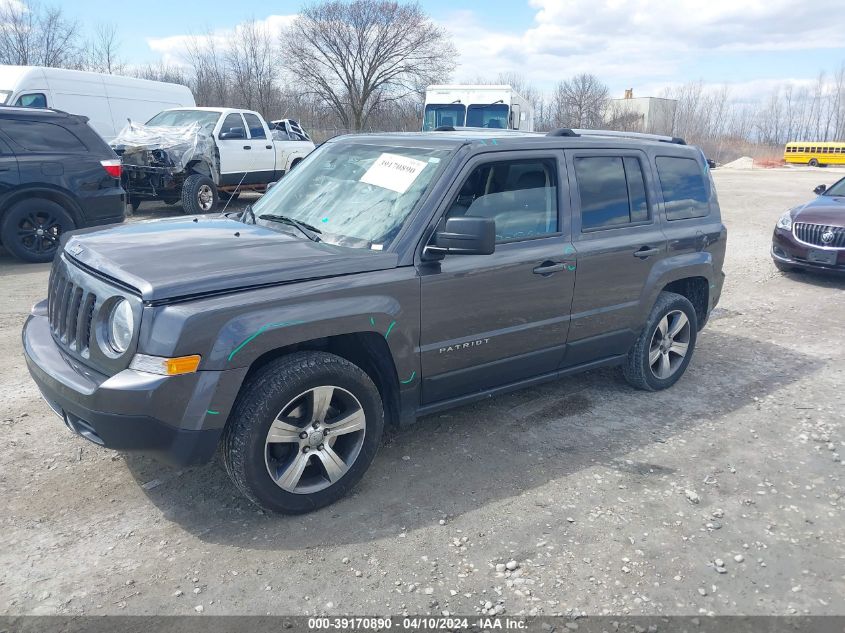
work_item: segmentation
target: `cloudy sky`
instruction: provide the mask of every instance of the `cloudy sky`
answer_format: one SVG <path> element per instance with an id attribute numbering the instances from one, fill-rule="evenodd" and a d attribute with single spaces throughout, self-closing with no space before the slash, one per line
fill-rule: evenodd
<path id="1" fill-rule="evenodd" d="M 834 72 L 845 60 L 845 11 L 841 0 L 533 0 L 422 0 L 421 4 L 432 18 L 450 30 L 460 54 L 456 81 L 499 72 L 517 72 L 542 89 L 549 89 L 559 80 L 581 72 L 595 73 L 608 85 L 614 95 L 632 87 L 638 96 L 658 94 L 664 87 L 693 80 L 730 84 L 734 98 L 751 98 L 782 82 L 812 83 L 820 70 Z M 187 35 L 214 31 L 225 38 L 245 19 L 265 20 L 275 29 L 286 23 L 302 4 L 298 1 L 238 0 L 234 1 L 176 2 L 169 0 L 147 0 L 128 17 L 122 17 L 123 5 L 115 5 L 114 15 L 104 14 L 101 0 L 62 0 L 66 11 L 87 24 L 112 21 L 120 30 L 123 54 L 131 63 L 179 60 Z"/>

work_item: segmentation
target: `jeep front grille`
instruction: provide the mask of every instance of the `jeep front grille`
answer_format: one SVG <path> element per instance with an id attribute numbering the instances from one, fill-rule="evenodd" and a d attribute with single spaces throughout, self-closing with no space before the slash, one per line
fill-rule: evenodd
<path id="1" fill-rule="evenodd" d="M 845 228 L 817 224 L 801 223 L 797 222 L 793 224 L 793 232 L 796 238 L 800 241 L 810 245 L 834 248 L 845 248 Z M 826 242 L 823 237 L 833 235 Z"/>
<path id="2" fill-rule="evenodd" d="M 85 357 L 89 354 L 93 312 L 98 298 L 94 293 L 79 285 L 75 284 L 66 273 L 65 267 L 57 262 L 53 269 L 48 290 L 48 314 L 50 327 L 57 342 L 62 346 Z"/>

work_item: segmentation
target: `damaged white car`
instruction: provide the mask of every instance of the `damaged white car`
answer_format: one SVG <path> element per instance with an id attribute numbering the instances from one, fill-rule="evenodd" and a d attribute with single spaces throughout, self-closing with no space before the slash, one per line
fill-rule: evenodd
<path id="1" fill-rule="evenodd" d="M 181 203 L 186 214 L 208 213 L 216 210 L 219 200 L 235 199 L 243 190 L 263 191 L 296 165 L 315 148 L 313 142 L 297 122 L 289 119 L 274 121 L 270 127 L 258 112 L 228 108 L 204 108 L 166 109 L 142 125 L 130 122 L 111 143 L 123 162 L 122 183 L 134 211 L 143 200 L 160 200 L 170 204 Z"/>

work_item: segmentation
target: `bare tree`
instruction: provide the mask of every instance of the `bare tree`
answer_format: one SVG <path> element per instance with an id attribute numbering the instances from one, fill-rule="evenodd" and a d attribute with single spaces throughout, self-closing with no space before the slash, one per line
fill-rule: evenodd
<path id="1" fill-rule="evenodd" d="M 557 84 L 552 99 L 552 123 L 557 127 L 588 128 L 599 128 L 603 126 L 604 117 L 608 104 L 609 92 L 607 86 L 600 81 L 595 75 L 584 73 Z"/>
<path id="2" fill-rule="evenodd" d="M 251 19 L 238 27 L 236 34 L 225 55 L 230 77 L 239 88 L 236 93 L 241 97 L 243 107 L 268 113 L 278 99 L 278 91 L 275 80 L 278 72 L 273 63 L 276 53 L 274 49 L 273 40 L 265 26 Z"/>
<path id="3" fill-rule="evenodd" d="M 389 0 L 354 0 L 350 2 L 330 0 L 305 7 L 282 38 L 283 62 L 289 71 L 298 78 L 328 104 L 344 127 L 358 131 L 367 126 L 374 111 L 385 104 L 405 99 L 419 93 L 420 87 L 450 74 L 454 69 L 456 52 L 446 31 L 432 22 L 417 3 L 404 4 Z"/>
<path id="4" fill-rule="evenodd" d="M 60 7 L 43 7 L 32 1 L 22 0 L 18 2 L 0 2 L 0 64 L 31 65 L 74 68 L 82 66 L 84 61 L 79 44 L 79 30 L 78 23 L 65 17 Z"/>
<path id="5" fill-rule="evenodd" d="M 118 74 L 124 72 L 125 66 L 119 57 L 120 43 L 117 28 L 114 24 L 101 24 L 96 27 L 94 37 L 88 45 L 88 58 L 86 64 L 86 68 L 93 71 L 111 74 Z"/>

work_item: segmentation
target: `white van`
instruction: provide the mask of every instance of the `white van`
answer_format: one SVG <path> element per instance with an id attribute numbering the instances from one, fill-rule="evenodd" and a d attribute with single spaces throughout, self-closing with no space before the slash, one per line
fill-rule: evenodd
<path id="1" fill-rule="evenodd" d="M 534 130 L 533 110 L 529 101 L 520 95 L 509 85 L 431 85 L 427 87 L 422 130 L 429 131 L 441 127 L 468 127 L 494 129 L 510 129 L 530 132 Z"/>
<path id="2" fill-rule="evenodd" d="M 144 123 L 162 110 L 178 107 L 195 107 L 195 101 L 190 89 L 181 85 L 107 74 L 54 68 L 0 65 L 0 105 L 13 105 L 29 107 L 47 107 L 86 116 L 96 131 L 108 141 L 115 137 L 130 119 L 135 122 Z"/>

